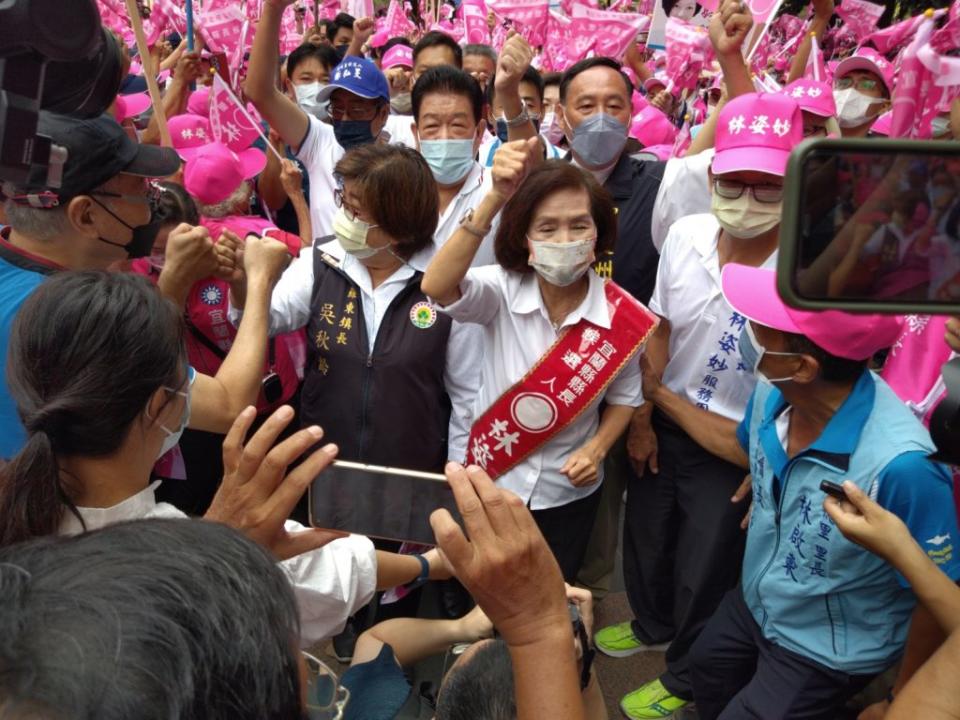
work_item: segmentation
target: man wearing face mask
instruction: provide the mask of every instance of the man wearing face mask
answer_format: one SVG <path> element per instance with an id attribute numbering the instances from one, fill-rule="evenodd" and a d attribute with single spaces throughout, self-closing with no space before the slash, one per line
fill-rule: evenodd
<path id="1" fill-rule="evenodd" d="M 499 98 L 509 95 L 518 96 L 520 100 L 521 116 L 532 125 L 535 132 L 540 133 L 543 110 L 543 80 L 540 74 L 535 68 L 529 66 L 523 71 L 518 87 L 511 85 L 505 86 L 500 83 L 502 75 L 496 74 L 488 85 L 486 91 L 489 125 L 495 129 L 495 136 L 481 146 L 479 153 L 480 161 L 485 167 L 492 167 L 495 154 L 502 144 L 509 141 L 534 136 L 516 132 L 516 123 L 512 128 L 507 118 L 507 112 Z M 560 150 L 550 143 L 546 135 L 540 134 L 545 148 L 545 159 L 559 159 L 564 155 Z M 511 137 L 511 132 L 514 136 L 525 135 L 523 138 Z"/>
<path id="2" fill-rule="evenodd" d="M 316 98 L 317 103 L 329 103 L 328 112 L 332 120 L 332 127 L 306 112 L 276 88 L 277 51 L 282 13 L 293 0 L 266 0 L 254 40 L 245 91 L 265 120 L 295 152 L 310 177 L 310 201 L 312 228 L 315 236 L 330 235 L 335 207 L 328 201 L 336 187 L 333 170 L 347 149 L 380 140 L 389 114 L 389 90 L 385 77 L 371 60 L 349 56 L 334 69 L 330 83 L 319 91 Z"/>
<path id="3" fill-rule="evenodd" d="M 894 316 L 854 315 L 838 311 L 806 312 L 787 307 L 777 294 L 775 270 L 730 263 L 722 271 L 722 290 L 730 306 L 746 320 L 739 341 L 742 364 L 759 379 L 740 425 L 687 408 L 677 419 L 699 443 L 716 455 L 749 471 L 753 498 L 740 583 L 726 595 L 691 650 L 691 673 L 699 718 L 761 717 L 767 720 L 839 717 L 846 700 L 904 655 L 903 667 L 894 694 L 916 668 L 916 653 L 923 645 L 923 627 L 935 627 L 929 609 L 917 602 L 907 583 L 887 562 L 841 536 L 823 509 L 822 481 L 851 482 L 903 520 L 921 547 L 954 581 L 960 574 L 952 547 L 958 533 L 948 470 L 927 458 L 934 446 L 919 420 L 867 366 L 875 353 L 894 344 L 900 332 L 900 320 Z M 660 396 L 664 390 L 645 385 L 645 391 Z"/>
<path id="4" fill-rule="evenodd" d="M 321 103 L 318 99 L 319 92 L 329 81 L 330 75 L 340 59 L 329 45 L 302 44 L 289 55 L 286 62 L 287 88 L 289 97 L 293 100 L 306 112 L 322 120 L 328 120 L 328 103 Z"/>
<path id="5" fill-rule="evenodd" d="M 139 144 L 130 139 L 112 117 L 105 115 L 85 121 L 42 111 L 37 130 L 68 150 L 60 188 L 55 193 L 42 191 L 45 178 L 39 174 L 22 187 L 2 185 L 7 226 L 0 237 L 0 342 L 4 345 L 0 365 L 5 365 L 7 340 L 12 320 L 21 304 L 48 275 L 64 269 L 104 269 L 117 262 L 150 254 L 158 226 L 151 224 L 151 190 L 146 178 L 169 176 L 178 170 L 180 161 L 174 150 Z M 0 380 L 0 459 L 10 458 L 21 446 L 25 436 L 4 380 Z M 178 267 L 168 269 L 162 285 L 169 287 L 172 278 L 176 286 Z"/>
<path id="6" fill-rule="evenodd" d="M 712 213 L 688 216 L 674 223 L 664 243 L 650 308 L 663 319 L 650 343 L 644 360 L 654 384 L 665 387 L 633 416 L 627 444 L 637 473 L 628 479 L 623 541 L 625 585 L 635 620 L 604 628 L 596 636 L 597 649 L 618 658 L 649 650 L 666 649 L 667 672 L 624 698 L 620 706 L 629 718 L 664 718 L 693 699 L 689 663 L 690 649 L 726 591 L 735 584 L 744 543 L 740 525 L 745 509 L 728 501 L 743 481 L 743 469 L 711 453 L 677 423 L 678 406 L 733 427 L 741 418 L 756 381 L 741 357 L 738 341 L 745 319 L 723 299 L 720 272 L 727 262 L 774 268 L 776 260 L 784 176 L 791 148 L 803 140 L 803 118 L 798 104 L 786 95 L 746 94 L 733 99 L 720 111 L 712 170 Z"/>
<path id="7" fill-rule="evenodd" d="M 862 47 L 853 55 L 839 62 L 834 79 L 834 95 L 839 123 L 843 138 L 859 138 L 866 137 L 877 118 L 889 109 L 893 86 L 894 66 L 878 52 L 869 47 Z"/>

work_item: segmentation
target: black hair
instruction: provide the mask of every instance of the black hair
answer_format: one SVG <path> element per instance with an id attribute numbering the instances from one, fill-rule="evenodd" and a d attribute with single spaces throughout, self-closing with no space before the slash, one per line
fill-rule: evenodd
<path id="1" fill-rule="evenodd" d="M 429 31 L 416 44 L 413 51 L 413 61 L 415 66 L 419 54 L 424 50 L 431 47 L 444 46 L 451 50 L 454 57 L 456 68 L 462 69 L 463 49 L 452 37 L 441 31 Z"/>
<path id="2" fill-rule="evenodd" d="M 560 83 L 559 93 L 561 102 L 565 102 L 569 86 L 576 77 L 583 72 L 596 67 L 606 67 L 614 70 L 618 72 L 625 83 L 627 100 L 629 103 L 634 89 L 632 82 L 626 74 L 622 72 L 620 64 L 611 58 L 607 57 L 598 56 L 582 60 L 569 67 L 563 74 Z"/>
<path id="3" fill-rule="evenodd" d="M 551 72 L 543 74 L 543 78 L 544 86 L 554 85 L 558 85 L 562 82 L 563 73 L 559 72 Z"/>
<path id="4" fill-rule="evenodd" d="M 299 46 L 289 54 L 286 63 L 287 78 L 292 78 L 294 72 L 297 66 L 306 60 L 313 58 L 320 62 L 330 71 L 341 61 L 332 46 L 326 45 L 313 45 L 309 43 L 304 43 Z"/>
<path id="5" fill-rule="evenodd" d="M 661 0 L 661 4 L 664 10 L 665 15 L 669 17 L 679 0 Z M 702 8 L 700 3 L 696 3 L 696 9 L 695 13 L 700 12 Z"/>
<path id="6" fill-rule="evenodd" d="M 153 219 L 165 225 L 176 225 L 182 223 L 188 223 L 192 225 L 200 225 L 200 216 L 194 199 L 181 184 L 168 181 L 162 181 L 157 183 L 161 191 L 159 198 L 153 212 Z"/>
<path id="7" fill-rule="evenodd" d="M 492 60 L 495 67 L 498 61 L 498 56 L 496 50 L 490 45 L 479 43 L 471 43 L 463 46 L 463 52 L 464 56 L 473 55 L 485 57 Z"/>
<path id="8" fill-rule="evenodd" d="M 378 57 L 382 58 L 389 50 L 398 45 L 402 45 L 412 49 L 413 47 L 412 43 L 405 37 L 392 37 L 382 46 L 376 50 Z"/>
<path id="9" fill-rule="evenodd" d="M 502 638 L 487 641 L 469 658 L 448 673 L 440 690 L 434 720 L 516 720 L 516 705 L 512 663 L 507 645 Z"/>
<path id="10" fill-rule="evenodd" d="M 184 382 L 186 361 L 180 312 L 146 277 L 120 272 L 87 271 L 57 273 L 45 281 L 27 298 L 16 316 L 10 332 L 6 381 L 28 437 L 25 446 L 0 472 L 0 546 L 57 532 L 66 507 L 76 513 L 72 499 L 79 489 L 67 485 L 61 477 L 58 458 L 73 456 L 100 457 L 110 455 L 122 445 L 135 420 L 145 409 L 152 395 L 161 387 L 180 387 Z"/>
<path id="11" fill-rule="evenodd" d="M 469 99 L 472 107 L 475 122 L 479 123 L 483 116 L 483 109 L 484 103 L 483 92 L 478 82 L 474 78 L 464 71 L 450 66 L 438 66 L 428 70 L 421 75 L 414 85 L 411 95 L 412 109 L 415 121 L 419 121 L 420 108 L 425 95 L 432 93 L 440 93 L 461 95 Z"/>
<path id="12" fill-rule="evenodd" d="M 540 102 L 542 103 L 544 99 L 544 95 L 545 83 L 543 77 L 536 68 L 530 66 L 524 72 L 520 81 L 534 85 Z M 495 73 L 488 81 L 485 94 L 487 104 L 492 106 L 495 100 L 496 92 L 494 87 L 495 83 Z"/>
<path id="13" fill-rule="evenodd" d="M 838 383 L 851 383 L 856 381 L 867 367 L 869 360 L 853 360 L 837 356 L 828 352 L 803 335 L 784 332 L 787 351 L 805 354 L 810 356 L 817 360 L 820 366 L 820 379 L 827 382 Z"/>
<path id="14" fill-rule="evenodd" d="M 153 519 L 121 523 L 72 537 L 49 537 L 0 548 L 0 712 L 3 717 L 37 717 L 160 720 L 285 720 L 302 716 L 296 647 L 300 630 L 296 604 L 288 578 L 266 551 L 226 525 L 186 519 Z"/>
<path id="15" fill-rule="evenodd" d="M 339 29 L 344 28 L 352 30 L 355 22 L 355 18 L 349 14 L 344 12 L 340 12 L 331 20 L 326 21 L 327 25 L 326 32 L 328 40 L 332 43 L 336 36 Z"/>

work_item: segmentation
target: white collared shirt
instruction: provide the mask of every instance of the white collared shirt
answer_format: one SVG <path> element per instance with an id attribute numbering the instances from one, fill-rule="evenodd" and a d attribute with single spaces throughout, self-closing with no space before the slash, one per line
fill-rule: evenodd
<path id="1" fill-rule="evenodd" d="M 711 212 L 711 195 L 708 173 L 715 151 L 711 148 L 695 155 L 669 159 L 666 163 L 662 180 L 653 209 L 651 223 L 651 237 L 658 252 L 662 252 L 663 243 L 673 223 L 681 218 Z"/>
<path id="2" fill-rule="evenodd" d="M 544 305 L 535 273 L 520 274 L 495 266 L 470 269 L 460 285 L 462 298 L 444 309 L 453 319 L 483 325 L 485 353 L 483 357 L 482 380 L 475 407 L 475 418 L 479 416 L 531 369 L 558 337 Z M 570 455 L 596 434 L 599 424 L 599 408 L 602 400 L 611 405 L 639 406 L 643 403 L 639 363 L 630 360 L 608 386 L 605 394 L 598 398 L 576 419 L 543 446 L 498 479 L 498 485 L 515 493 L 534 510 L 557 507 L 587 497 L 599 487 L 599 483 L 581 488 L 574 487 L 560 470 Z M 603 328 L 610 328 L 610 318 L 602 280 L 591 269 L 587 295 L 578 307 L 564 320 L 560 329 L 574 325 L 584 318 Z M 600 465 L 600 482 L 604 476 Z"/>
<path id="3" fill-rule="evenodd" d="M 662 248 L 656 283 L 649 308 L 670 322 L 669 358 L 663 374 L 664 385 L 691 403 L 729 419 L 741 420 L 756 381 L 753 371 L 742 366 L 738 339 L 747 319 L 732 308 L 723 296 L 717 244 L 720 227 L 712 213 L 686 216 L 672 225 Z M 762 264 L 763 268 L 776 268 L 775 252 Z"/>
<path id="4" fill-rule="evenodd" d="M 460 190 L 441 214 L 434 237 L 437 248 L 442 247 L 459 228 L 461 220 L 468 211 L 475 208 L 492 187 L 492 172 L 486 170 L 475 161 Z M 491 229 L 481 244 L 472 263 L 472 267 L 477 267 L 494 264 L 493 240 L 499 226 L 500 215 L 498 214 L 491 224 Z"/>
<path id="5" fill-rule="evenodd" d="M 292 584 L 297 601 L 301 625 L 300 644 L 305 648 L 335 635 L 343 629 L 347 619 L 370 601 L 376 589 L 377 571 L 376 550 L 367 537 L 351 535 L 280 563 Z M 155 491 L 161 482 L 156 481 L 140 492 L 109 508 L 77 507 L 84 524 L 69 510 L 65 511 L 58 535 L 74 535 L 125 521 L 152 518 L 173 518 L 195 523 L 174 506 L 156 501 Z M 284 528 L 293 533 L 308 529 L 289 519 Z"/>
<path id="6" fill-rule="evenodd" d="M 448 434 L 448 458 L 461 463 L 465 457 L 473 406 L 480 380 L 480 360 L 483 351 L 480 329 L 454 321 L 448 341 L 444 377 L 444 384 L 452 405 Z M 321 246 L 319 250 L 341 261 L 341 269 L 359 288 L 369 348 L 373 348 L 379 328 L 389 306 L 407 284 L 416 271 L 423 272 L 436 250 L 435 246 L 429 246 L 415 255 L 374 290 L 367 268 L 358 260 L 344 252 L 338 241 L 334 240 Z M 304 248 L 283 274 L 274 289 L 271 300 L 269 333 L 271 337 L 307 326 L 310 316 L 310 304 L 314 281 L 314 248 Z M 238 325 L 241 314 L 231 303 L 228 317 L 234 325 Z"/>

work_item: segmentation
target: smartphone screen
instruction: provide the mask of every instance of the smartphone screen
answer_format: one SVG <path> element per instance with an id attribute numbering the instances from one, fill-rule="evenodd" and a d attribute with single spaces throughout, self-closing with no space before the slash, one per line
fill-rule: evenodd
<path id="1" fill-rule="evenodd" d="M 946 143 L 870 139 L 866 141 L 822 140 L 802 154 L 798 177 L 787 176 L 787 192 L 799 195 L 793 200 L 796 214 L 785 212 L 784 221 L 796 226 L 782 228 L 781 243 L 796 243 L 786 254 L 792 259 L 789 275 L 793 293 L 800 299 L 848 309 L 918 312 L 950 309 L 960 304 L 960 148 L 943 149 Z"/>
<path id="2" fill-rule="evenodd" d="M 460 522 L 453 494 L 444 475 L 342 461 L 335 461 L 311 483 L 309 499 L 311 525 L 320 528 L 345 531 L 377 538 L 431 545 L 437 544 L 428 518 L 435 509 L 446 508 Z"/>

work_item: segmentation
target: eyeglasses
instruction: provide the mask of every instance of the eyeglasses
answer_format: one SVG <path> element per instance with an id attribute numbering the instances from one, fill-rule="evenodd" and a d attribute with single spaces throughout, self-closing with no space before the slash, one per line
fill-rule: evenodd
<path id="1" fill-rule="evenodd" d="M 302 652 L 308 670 L 306 701 L 307 714 L 310 720 L 340 720 L 348 703 L 350 695 L 349 691 L 340 685 L 339 679 L 335 672 L 324 663 L 309 653 Z"/>
<path id="2" fill-rule="evenodd" d="M 758 202 L 772 204 L 780 202 L 783 196 L 783 186 L 768 184 L 750 184 L 733 180 L 715 179 L 714 184 L 714 190 L 720 197 L 732 200 L 739 199 L 748 188 Z"/>
<path id="3" fill-rule="evenodd" d="M 358 218 L 360 213 L 357 209 L 348 204 L 345 198 L 343 188 L 337 188 L 333 190 L 334 199 L 334 203 L 337 208 L 342 208 L 351 220 Z"/>
<path id="4" fill-rule="evenodd" d="M 844 90 L 852 87 L 862 91 L 873 91 L 879 88 L 879 82 L 871 78 L 859 78 L 855 79 L 849 76 L 839 78 L 834 81 L 834 88 L 838 90 Z"/>
<path id="5" fill-rule="evenodd" d="M 341 121 L 348 115 L 350 120 L 359 121 L 370 121 L 375 118 L 381 106 L 380 102 L 373 103 L 359 99 L 348 103 L 336 102 L 331 102 L 328 109 L 329 116 L 334 120 Z"/>
<path id="6" fill-rule="evenodd" d="M 116 193 L 109 191 L 101 190 L 91 191 L 89 195 L 122 199 L 126 202 L 137 204 L 145 204 L 153 207 L 157 205 L 164 191 L 160 186 L 155 183 L 148 181 L 144 181 L 144 194 L 140 195 L 135 195 Z"/>

